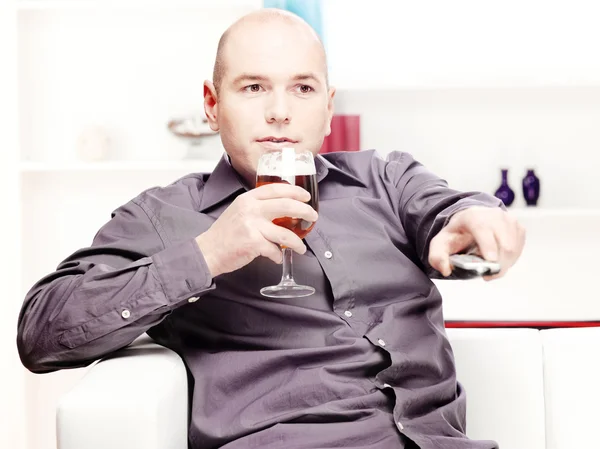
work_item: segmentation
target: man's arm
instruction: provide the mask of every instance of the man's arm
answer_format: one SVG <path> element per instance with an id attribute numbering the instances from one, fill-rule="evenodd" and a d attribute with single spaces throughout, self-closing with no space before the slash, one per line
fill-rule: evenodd
<path id="1" fill-rule="evenodd" d="M 243 267 L 259 256 L 267 257 L 280 264 L 282 259 L 280 245 L 284 245 L 299 253 L 307 251 L 304 243 L 292 231 L 271 223 L 275 217 L 292 216 L 315 222 L 319 215 L 307 203 L 311 195 L 301 187 L 282 184 L 270 184 L 249 191 L 237 197 L 208 230 L 196 237 L 167 248 L 163 242 L 159 220 L 139 197 L 113 213 L 113 218 L 98 232 L 91 247 L 79 250 L 60 264 L 56 271 L 38 282 L 28 293 L 19 316 L 17 344 L 22 363 L 31 371 L 41 373 L 65 368 L 85 366 L 107 354 L 127 345 L 148 329 L 158 324 L 173 310 L 214 289 L 213 278 Z"/>
<path id="2" fill-rule="evenodd" d="M 455 213 L 476 206 L 482 206 L 492 208 L 504 208 L 503 203 L 498 199 L 488 194 L 477 192 L 462 192 L 449 188 L 447 182 L 429 171 L 408 153 L 394 152 L 388 156 L 388 161 L 386 165 L 386 177 L 394 183 L 397 200 L 399 217 L 409 239 L 413 244 L 420 260 L 429 276 L 434 277 L 440 277 L 440 273 L 432 267 L 429 261 L 429 249 L 431 241 L 448 223 Z"/>
<path id="3" fill-rule="evenodd" d="M 197 297 L 214 288 L 210 272 L 195 240 L 191 239 L 166 249 L 153 223 L 156 219 L 140 200 L 136 199 L 115 211 L 111 219 L 97 234 L 91 247 L 79 250 L 61 263 L 56 271 L 37 282 L 27 294 L 18 319 L 17 345 L 22 362 L 30 371 L 40 373 L 88 365 L 102 356 L 126 346 L 151 327 L 161 322 L 173 309 L 187 304 L 190 298 Z"/>

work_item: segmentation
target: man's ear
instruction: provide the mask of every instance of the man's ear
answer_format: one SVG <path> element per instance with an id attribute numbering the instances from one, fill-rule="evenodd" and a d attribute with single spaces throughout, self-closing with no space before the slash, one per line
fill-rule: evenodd
<path id="1" fill-rule="evenodd" d="M 331 87 L 328 92 L 328 106 L 327 104 L 328 116 L 327 127 L 326 131 L 325 136 L 329 136 L 331 133 L 331 124 L 332 118 L 334 114 L 334 98 L 336 91 L 335 87 Z"/>
<path id="2" fill-rule="evenodd" d="M 211 130 L 215 131 L 219 131 L 219 127 L 217 118 L 218 116 L 218 99 L 216 90 L 213 83 L 207 79 L 204 83 L 204 110 Z"/>

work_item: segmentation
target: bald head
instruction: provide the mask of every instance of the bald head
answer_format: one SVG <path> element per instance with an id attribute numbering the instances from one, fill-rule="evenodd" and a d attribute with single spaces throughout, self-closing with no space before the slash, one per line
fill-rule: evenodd
<path id="1" fill-rule="evenodd" d="M 311 26 L 297 15 L 283 10 L 272 8 L 266 8 L 247 14 L 234 23 L 224 32 L 219 41 L 213 72 L 213 84 L 218 92 L 228 67 L 228 60 L 233 49 L 241 44 L 252 40 L 256 33 L 271 33 L 274 40 L 281 39 L 281 32 L 283 29 L 293 32 L 285 36 L 292 36 L 289 42 L 283 42 L 294 52 L 294 45 L 311 45 L 321 60 L 323 73 L 328 85 L 327 65 L 325 49 L 318 35 Z"/>

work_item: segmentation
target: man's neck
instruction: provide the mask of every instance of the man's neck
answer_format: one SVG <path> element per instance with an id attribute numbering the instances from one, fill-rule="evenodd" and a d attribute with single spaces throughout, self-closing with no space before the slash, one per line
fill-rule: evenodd
<path id="1" fill-rule="evenodd" d="M 225 158 L 227 162 L 232 168 L 235 174 L 242 185 L 246 190 L 250 190 L 254 188 L 255 186 L 255 179 L 251 182 L 238 172 L 232 162 L 230 157 L 226 152 L 225 154 Z"/>

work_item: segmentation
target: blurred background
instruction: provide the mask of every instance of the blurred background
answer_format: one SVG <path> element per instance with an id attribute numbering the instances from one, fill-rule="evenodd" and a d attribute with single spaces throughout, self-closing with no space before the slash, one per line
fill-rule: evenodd
<path id="1" fill-rule="evenodd" d="M 600 222 L 600 59 L 597 55 L 600 32 L 595 2 L 578 0 L 453 0 L 368 0 L 276 1 L 248 0 L 0 0 L 0 177 L 3 253 L 0 263 L 3 309 L 0 318 L 0 364 L 1 370 L 0 447 L 15 449 L 55 449 L 54 411 L 58 398 L 85 374 L 85 368 L 35 376 L 21 367 L 15 345 L 17 317 L 26 291 L 76 249 L 89 245 L 96 231 L 109 219 L 112 211 L 148 187 L 167 184 L 189 172 L 212 170 L 223 151 L 218 135 L 205 131 L 202 81 L 210 79 L 219 36 L 234 20 L 253 10 L 267 6 L 287 9 L 303 16 L 321 35 L 328 53 L 331 84 L 337 87 L 335 128 L 321 151 L 352 151 L 375 148 L 384 156 L 392 150 L 408 151 L 457 190 L 481 190 L 501 197 L 528 229 L 528 243 L 522 258 L 506 278 L 495 282 L 438 283 L 445 300 L 445 316 L 448 321 L 575 321 L 600 320 L 600 303 L 594 281 Z"/>

